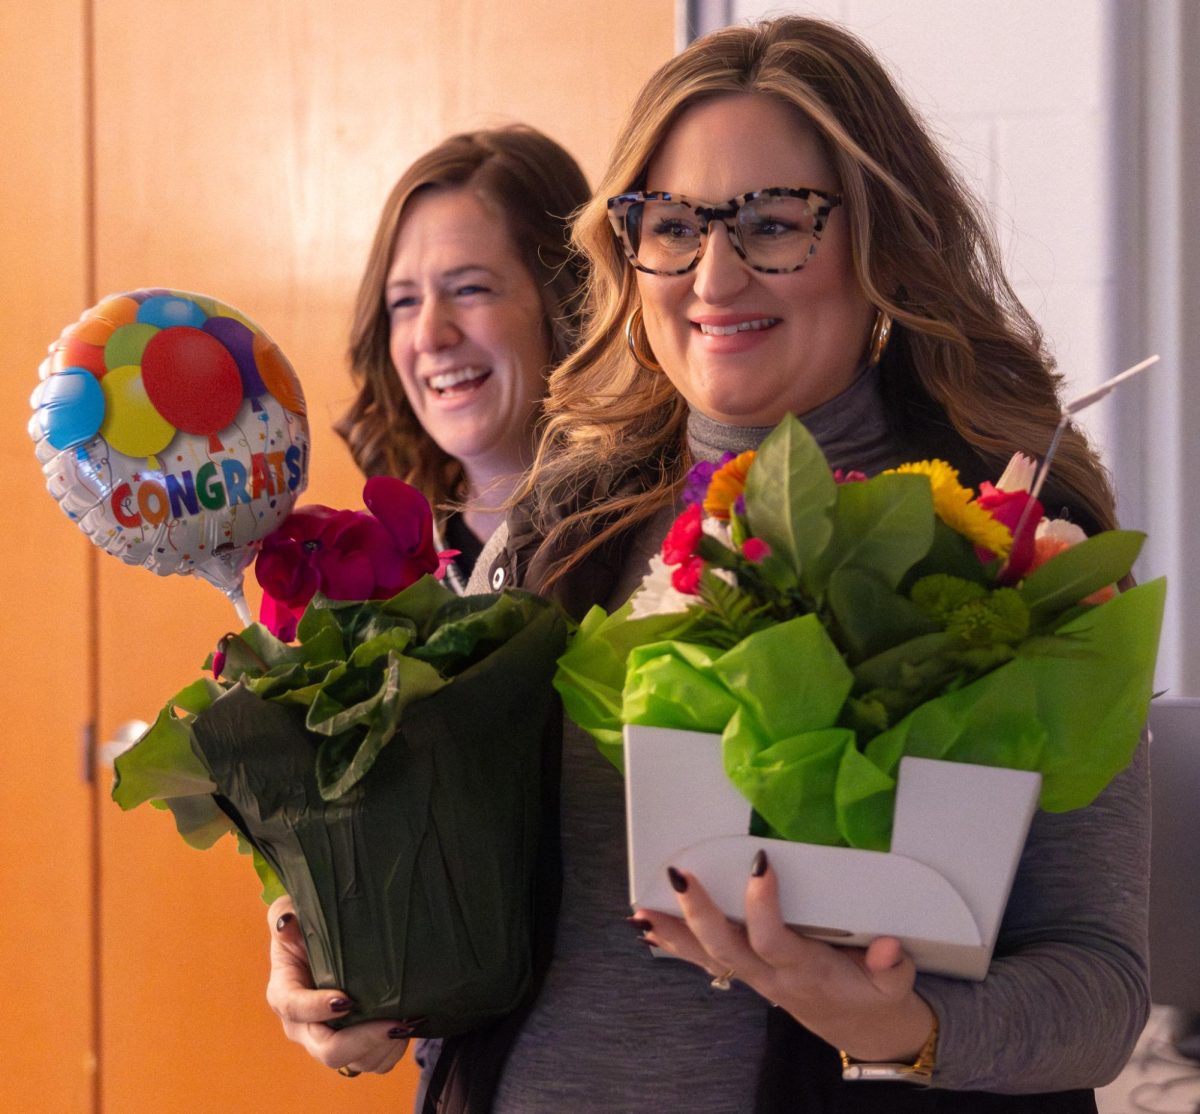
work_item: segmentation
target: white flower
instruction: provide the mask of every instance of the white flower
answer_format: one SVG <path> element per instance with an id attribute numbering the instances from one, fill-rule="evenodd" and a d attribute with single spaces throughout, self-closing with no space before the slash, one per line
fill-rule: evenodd
<path id="1" fill-rule="evenodd" d="M 1085 540 L 1088 535 L 1076 524 L 1064 519 L 1042 519 L 1038 524 L 1035 534 L 1035 540 L 1048 539 L 1069 546 L 1073 546 Z"/>
<path id="2" fill-rule="evenodd" d="M 648 572 L 643 579 L 642 584 L 632 597 L 631 620 L 658 614 L 682 613 L 695 601 L 695 597 L 681 593 L 672 586 L 671 579 L 675 566 L 667 565 L 659 552 L 650 559 Z"/>
<path id="3" fill-rule="evenodd" d="M 718 541 L 727 548 L 732 549 L 731 530 L 729 522 L 706 515 L 702 521 L 702 529 L 704 533 Z"/>
<path id="4" fill-rule="evenodd" d="M 671 577 L 675 567 L 666 564 L 659 552 L 650 558 L 649 569 L 641 584 L 632 597 L 631 620 L 652 615 L 682 613 L 697 602 L 697 597 L 679 592 L 671 584 Z M 705 515 L 702 521 L 702 531 L 728 548 L 732 548 L 730 527 L 728 523 Z M 737 583 L 734 574 L 730 570 L 712 569 L 716 575 L 732 585 Z"/>
<path id="5" fill-rule="evenodd" d="M 1037 469 L 1037 464 L 1036 460 L 1019 452 L 1013 455 L 1004 471 L 995 485 L 996 489 L 1004 492 L 1031 491 Z"/>

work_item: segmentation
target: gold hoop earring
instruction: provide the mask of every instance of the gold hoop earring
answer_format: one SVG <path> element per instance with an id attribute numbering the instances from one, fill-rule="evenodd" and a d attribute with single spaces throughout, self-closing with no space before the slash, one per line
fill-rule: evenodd
<path id="1" fill-rule="evenodd" d="M 638 365 L 644 369 L 653 373 L 662 373 L 663 367 L 653 358 L 645 331 L 640 304 L 628 314 L 625 325 L 625 338 L 628 347 Z"/>
<path id="2" fill-rule="evenodd" d="M 878 366 L 881 361 L 889 343 L 893 327 L 893 319 L 884 309 L 878 309 L 869 340 L 868 367 L 873 368 Z"/>

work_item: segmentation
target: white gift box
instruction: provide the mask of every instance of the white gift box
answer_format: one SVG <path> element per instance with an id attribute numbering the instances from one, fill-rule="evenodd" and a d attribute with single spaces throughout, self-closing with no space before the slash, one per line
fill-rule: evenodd
<path id="1" fill-rule="evenodd" d="M 751 807 L 724 774 L 720 735 L 628 725 L 624 730 L 625 774 L 631 905 L 678 914 L 678 902 L 666 876 L 669 864 L 695 875 L 728 917 L 743 919 L 745 890 L 755 852 L 764 847 L 778 878 L 784 920 L 805 933 L 833 944 L 863 946 L 882 934 L 898 938 L 920 970 L 974 980 L 984 978 L 1041 787 L 1040 773 L 906 757 L 900 763 L 891 849 L 888 853 L 758 838 L 747 834 Z"/>

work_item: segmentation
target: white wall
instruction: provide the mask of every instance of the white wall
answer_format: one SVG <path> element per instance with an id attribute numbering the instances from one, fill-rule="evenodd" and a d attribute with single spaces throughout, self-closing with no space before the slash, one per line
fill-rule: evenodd
<path id="1" fill-rule="evenodd" d="M 1071 398 L 1152 352 L 1162 352 L 1163 363 L 1080 418 L 1114 476 L 1122 523 L 1151 534 L 1137 571 L 1143 579 L 1166 572 L 1172 581 L 1157 684 L 1178 694 L 1200 692 L 1200 548 L 1192 543 L 1200 513 L 1200 462 L 1200 390 L 1190 387 L 1186 369 L 1200 354 L 1200 284 L 1189 245 L 1197 239 L 1197 219 L 1182 199 L 1200 188 L 1200 163 L 1190 145 L 1200 86 L 1187 44 L 1200 40 L 1200 5 L 1191 0 L 803 0 L 787 4 L 749 0 L 694 0 L 687 9 L 695 32 L 791 11 L 831 18 L 853 30 L 877 51 L 975 189 L 987 201 L 1015 290 L 1044 329 Z"/>

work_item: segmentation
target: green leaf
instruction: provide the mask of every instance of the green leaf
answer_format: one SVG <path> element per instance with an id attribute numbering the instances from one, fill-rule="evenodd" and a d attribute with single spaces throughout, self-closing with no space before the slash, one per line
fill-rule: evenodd
<path id="1" fill-rule="evenodd" d="M 259 676 L 278 666 L 302 662 L 304 658 L 303 648 L 279 641 L 263 624 L 255 623 L 247 627 L 240 633 L 227 638 L 226 647 L 226 663 L 223 675 L 232 679 L 238 678 L 244 673 L 253 676 Z"/>
<path id="2" fill-rule="evenodd" d="M 536 597 L 526 593 L 509 590 L 497 596 L 453 597 L 435 612 L 436 629 L 431 632 L 423 645 L 410 651 L 412 657 L 430 663 L 446 674 L 459 673 L 510 639 L 527 626 L 543 603 Z"/>
<path id="3" fill-rule="evenodd" d="M 191 740 L 191 724 L 193 717 L 177 718 L 168 706 L 160 712 L 155 722 L 132 747 L 117 757 L 114 763 L 115 777 L 111 796 L 125 811 L 147 801 L 174 797 L 210 794 L 216 789 L 207 768 L 193 752 Z"/>
<path id="4" fill-rule="evenodd" d="M 814 440 L 798 419 L 789 414 L 764 440 L 748 475 L 745 496 L 747 518 L 753 535 L 768 543 L 775 554 L 787 560 L 796 574 L 803 578 L 809 566 L 825 548 L 833 532 L 830 512 L 837 499 L 837 487 L 824 456 Z"/>
<path id="5" fill-rule="evenodd" d="M 444 617 L 438 613 L 444 608 L 452 607 L 459 598 L 442 582 L 429 574 L 381 605 L 381 610 L 384 614 L 409 620 L 416 626 L 421 640 L 426 640 L 439 623 L 454 620 L 448 615 Z M 461 597 L 462 600 L 473 600 L 471 607 L 481 607 L 495 601 L 496 596 Z"/>
<path id="6" fill-rule="evenodd" d="M 168 703 L 194 715 L 207 710 L 211 705 L 224 691 L 224 687 L 214 679 L 206 676 L 198 679 L 179 691 Z"/>
<path id="7" fill-rule="evenodd" d="M 856 689 L 861 690 L 894 687 L 902 683 L 901 679 L 905 670 L 942 657 L 953 648 L 955 642 L 943 632 L 933 632 L 914 637 L 905 642 L 887 649 L 859 664 L 854 670 Z"/>
<path id="8" fill-rule="evenodd" d="M 346 643 L 342 629 L 336 618 L 336 613 L 320 606 L 309 606 L 297 626 L 297 634 L 303 653 L 303 660 L 307 666 L 345 659 L 347 652 Z"/>
<path id="9" fill-rule="evenodd" d="M 406 701 L 402 699 L 402 657 L 397 653 L 390 653 L 382 687 L 370 703 L 371 713 L 368 728 L 360 743 L 352 746 L 346 745 L 347 735 L 339 734 L 323 743 L 318 750 L 316 760 L 316 776 L 322 798 L 328 801 L 335 800 L 345 794 L 369 771 L 380 751 L 393 737 Z M 438 689 L 446 683 L 438 677 Z M 329 723 L 339 722 L 339 716 Z"/>
<path id="10" fill-rule="evenodd" d="M 238 853 L 250 855 L 254 869 L 263 887 L 261 897 L 264 903 L 268 905 L 280 897 L 284 896 L 287 892 L 277 874 L 270 864 L 242 832 L 237 831 Z"/>
<path id="11" fill-rule="evenodd" d="M 371 728 L 376 717 L 389 715 L 390 700 L 399 699 L 401 709 L 414 701 L 433 694 L 448 683 L 431 665 L 390 649 L 383 667 L 334 669 L 311 704 L 305 721 L 308 729 L 322 735 L 338 735 L 360 724 Z"/>
<path id="12" fill-rule="evenodd" d="M 871 657 L 890 647 L 909 641 L 917 636 L 935 631 L 937 626 L 912 603 L 869 571 L 851 567 L 837 569 L 828 581 L 827 602 L 842 636 L 841 641 L 852 663 Z"/>
<path id="13" fill-rule="evenodd" d="M 1077 604 L 1091 593 L 1117 582 L 1128 574 L 1144 543 L 1145 535 L 1137 531 L 1113 530 L 1093 536 L 1063 551 L 1026 577 L 1018 590 L 1030 609 L 1033 624 L 1039 627 L 1052 622 L 1063 612 Z"/>
<path id="14" fill-rule="evenodd" d="M 885 474 L 863 482 L 846 483 L 838 486 L 831 539 L 827 548 L 809 567 L 805 580 L 806 587 L 815 597 L 822 595 L 830 576 L 840 568 L 853 568 L 873 573 L 888 587 L 895 588 L 909 569 L 928 552 L 933 541 L 934 519 L 931 489 L 926 476 Z"/>
<path id="15" fill-rule="evenodd" d="M 232 821 L 219 807 L 213 797 L 209 795 L 171 797 L 167 800 L 152 802 L 171 811 L 179 834 L 189 845 L 198 850 L 207 850 L 221 838 L 235 830 Z"/>
<path id="16" fill-rule="evenodd" d="M 979 560 L 972 543 L 935 516 L 933 526 L 933 537 L 928 553 L 909 570 L 900 585 L 901 591 L 907 592 L 917 580 L 932 574 L 945 574 L 987 586 L 993 581 L 989 567 Z"/>

